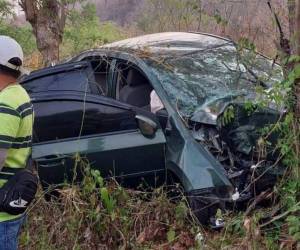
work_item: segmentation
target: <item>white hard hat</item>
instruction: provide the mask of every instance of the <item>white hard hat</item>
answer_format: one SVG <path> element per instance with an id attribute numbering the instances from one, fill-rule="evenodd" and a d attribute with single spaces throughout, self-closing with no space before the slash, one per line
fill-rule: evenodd
<path id="1" fill-rule="evenodd" d="M 23 70 L 21 66 L 22 66 L 24 58 L 23 51 L 20 45 L 13 39 L 7 36 L 0 35 L 0 64 L 9 68 L 15 70 L 22 72 Z M 10 62 L 11 59 L 19 59 L 19 60 L 21 64 L 20 65 L 16 65 Z"/>

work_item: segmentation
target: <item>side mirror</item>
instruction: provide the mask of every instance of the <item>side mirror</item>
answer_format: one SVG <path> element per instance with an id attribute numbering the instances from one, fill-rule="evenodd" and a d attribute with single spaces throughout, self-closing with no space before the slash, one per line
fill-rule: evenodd
<path id="1" fill-rule="evenodd" d="M 137 121 L 138 125 L 139 128 L 143 136 L 147 137 L 148 138 L 153 138 L 155 135 L 158 128 L 158 127 L 157 123 L 149 118 L 142 115 L 136 115 L 135 117 Z"/>

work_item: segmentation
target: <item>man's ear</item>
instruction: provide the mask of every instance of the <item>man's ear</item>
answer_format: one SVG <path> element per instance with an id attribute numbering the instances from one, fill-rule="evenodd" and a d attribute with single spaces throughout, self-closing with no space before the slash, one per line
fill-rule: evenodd
<path id="1" fill-rule="evenodd" d="M 9 77 L 9 79 L 15 78 L 14 79 L 16 80 L 20 77 L 21 73 L 21 72 L 17 70 L 13 70 L 9 68 L 2 65 L 0 65 L 0 74 L 5 75 L 3 76 Z"/>

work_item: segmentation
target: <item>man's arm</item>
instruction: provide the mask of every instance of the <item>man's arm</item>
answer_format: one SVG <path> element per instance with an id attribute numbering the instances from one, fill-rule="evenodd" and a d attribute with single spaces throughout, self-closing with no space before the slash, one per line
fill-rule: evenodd
<path id="1" fill-rule="evenodd" d="M 4 166 L 7 155 L 7 151 L 9 150 L 6 149 L 0 149 L 0 172 Z"/>
<path id="2" fill-rule="evenodd" d="M 155 114 L 158 111 L 165 108 L 164 107 L 164 106 L 160 99 L 155 91 L 156 90 L 153 90 L 150 95 L 150 102 L 151 112 Z"/>
<path id="3" fill-rule="evenodd" d="M 14 142 L 18 132 L 20 124 L 20 116 L 19 114 L 14 108 L 10 107 L 8 103 L 7 104 L 1 99 L 2 95 L 0 95 L 0 147 L 0 169 L 1 171 L 4 166 L 5 162 L 7 158 L 8 150 L 12 147 L 13 143 Z"/>

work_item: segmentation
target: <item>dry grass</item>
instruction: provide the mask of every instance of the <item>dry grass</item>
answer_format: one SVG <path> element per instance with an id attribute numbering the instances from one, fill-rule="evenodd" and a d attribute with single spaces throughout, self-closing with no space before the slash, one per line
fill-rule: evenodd
<path id="1" fill-rule="evenodd" d="M 123 189 L 114 182 L 105 187 L 109 194 L 109 204 L 104 201 L 102 190 L 96 187 L 89 176 L 82 186 L 67 187 L 60 191 L 60 198 L 47 202 L 42 198 L 43 194 L 39 195 L 41 197 L 29 212 L 28 221 L 20 241 L 20 249 L 141 249 L 187 249 L 195 247 L 195 235 L 200 229 L 191 216 L 189 211 L 184 202 L 174 203 L 169 201 L 163 189 L 158 189 L 151 193 Z"/>
<path id="2" fill-rule="evenodd" d="M 66 249 L 158 249 L 166 250 L 171 249 L 177 250 L 194 249 L 273 249 L 296 249 L 296 243 L 286 232 L 287 228 L 283 225 L 279 239 L 270 239 L 268 233 L 272 231 L 271 227 L 260 229 L 259 224 L 260 219 L 257 213 L 247 217 L 242 213 L 230 213 L 225 216 L 228 225 L 222 231 L 218 232 L 200 228 L 183 199 L 175 203 L 170 201 L 164 189 L 157 189 L 152 192 L 144 192 L 125 189 L 113 182 L 106 186 L 112 206 L 111 209 L 101 197 L 101 189 L 95 188 L 94 183 L 85 182 L 84 186 L 67 187 L 61 190 L 59 199 L 53 199 L 49 202 L 44 201 L 41 191 L 36 203 L 29 212 L 28 221 L 20 238 L 20 249 L 41 249 L 45 250 Z M 203 236 L 203 241 L 196 240 L 199 235 Z"/>

